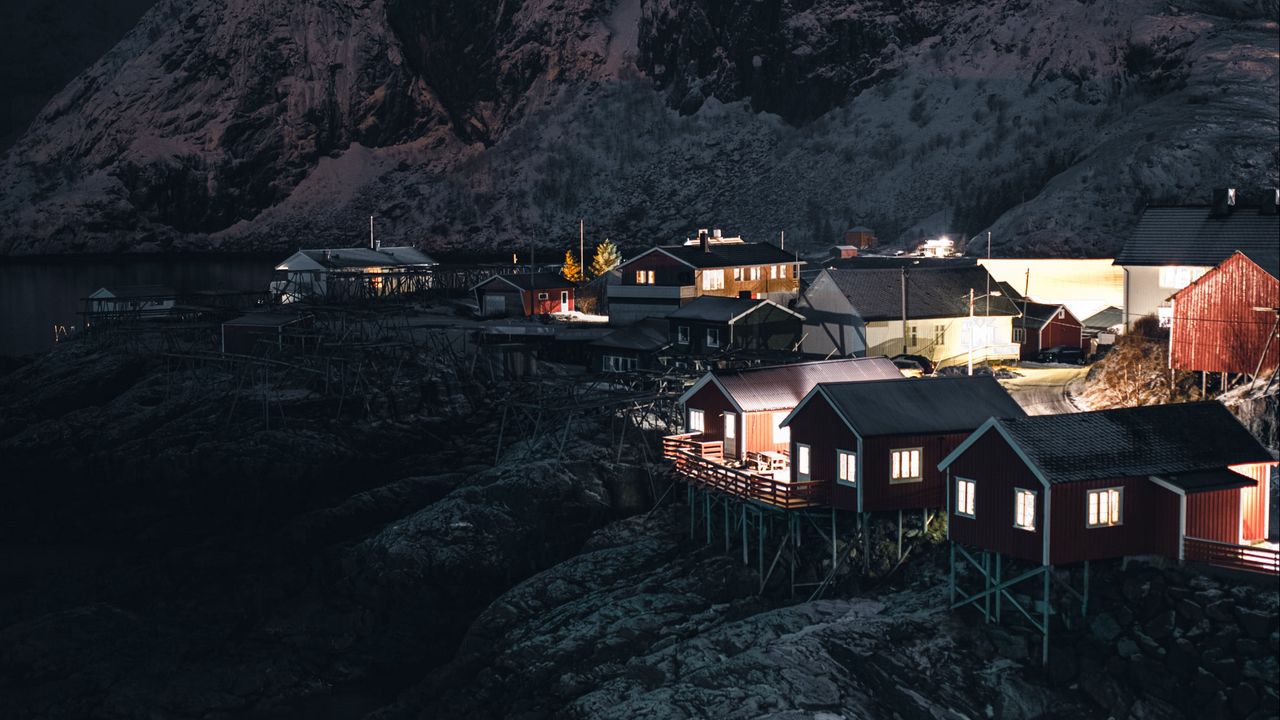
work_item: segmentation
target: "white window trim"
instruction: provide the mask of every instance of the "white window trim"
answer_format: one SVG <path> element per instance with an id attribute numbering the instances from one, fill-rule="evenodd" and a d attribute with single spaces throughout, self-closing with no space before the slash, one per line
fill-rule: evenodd
<path id="1" fill-rule="evenodd" d="M 970 478 L 957 477 L 955 491 L 956 500 L 955 513 L 958 516 L 972 519 L 976 519 L 976 503 L 974 497 L 976 490 L 976 482 Z M 969 501 L 969 513 L 962 510 L 962 503 L 966 496 Z M 961 483 L 970 486 L 967 495 L 963 495 L 960 491 Z"/>
<path id="2" fill-rule="evenodd" d="M 733 270 L 733 281 L 742 281 L 743 277 L 743 268 L 739 267 L 735 267 Z"/>
<path id="3" fill-rule="evenodd" d="M 690 330 L 689 326 L 677 326 L 677 337 L 676 342 L 679 344 L 688 344 L 690 341 Z"/>
<path id="4" fill-rule="evenodd" d="M 705 432 L 705 414 L 702 409 L 688 409 L 688 417 L 686 425 L 686 429 L 690 432 L 694 432 L 701 433 Z"/>
<path id="5" fill-rule="evenodd" d="M 1014 506 L 1015 515 L 1013 523 L 1014 528 L 1032 532 L 1036 531 L 1035 513 L 1036 505 L 1037 491 L 1021 488 L 1014 488 L 1015 497 Z M 1028 494 L 1031 498 L 1031 507 L 1030 526 L 1019 524 L 1019 519 L 1020 507 L 1019 500 L 1022 494 Z"/>
<path id="6" fill-rule="evenodd" d="M 770 279 L 774 279 L 774 280 L 778 279 L 778 265 L 770 265 Z"/>
<path id="7" fill-rule="evenodd" d="M 537 293 L 537 300 L 545 300 L 549 299 L 549 294 L 545 292 L 541 292 Z"/>
<path id="8" fill-rule="evenodd" d="M 703 290 L 717 290 L 724 289 L 725 285 L 725 277 L 723 269 L 716 269 L 712 270 L 702 270 L 702 284 Z"/>
<path id="9" fill-rule="evenodd" d="M 922 482 L 923 478 L 923 447 L 905 447 L 903 448 L 894 448 L 890 450 L 890 484 L 905 484 Z M 917 459 L 916 466 L 917 471 L 915 475 L 896 478 L 893 477 L 893 460 L 896 453 L 909 453 L 913 451 L 919 454 Z"/>
<path id="10" fill-rule="evenodd" d="M 725 439 L 738 439 L 737 429 L 737 414 L 727 412 L 722 415 L 723 420 L 724 430 L 723 434 Z"/>
<path id="11" fill-rule="evenodd" d="M 1085 514 L 1086 528 L 1091 529 L 1119 527 L 1124 524 L 1124 486 L 1116 486 L 1112 487 L 1091 489 L 1086 491 L 1085 504 Z M 1116 522 L 1092 523 L 1089 522 L 1089 503 L 1091 498 L 1096 495 L 1100 495 L 1112 491 L 1116 491 L 1118 496 L 1116 505 L 1118 518 Z"/>
<path id="12" fill-rule="evenodd" d="M 836 475 L 837 483 L 852 487 L 857 487 L 857 452 L 844 449 L 836 449 Z M 844 468 L 851 470 L 852 478 L 842 478 L 841 473 Z M 849 458 L 847 462 L 843 461 L 845 457 Z"/>
<path id="13" fill-rule="evenodd" d="M 758 266 L 754 266 L 750 268 L 750 279 L 754 281 L 755 280 L 761 280 L 761 268 Z"/>
<path id="14" fill-rule="evenodd" d="M 810 446 L 802 443 L 795 443 L 795 450 L 797 477 L 797 481 L 807 481 L 811 479 L 811 467 L 812 455 Z"/>
<path id="15" fill-rule="evenodd" d="M 706 331 L 706 341 L 705 343 L 707 347 L 720 347 L 719 328 L 708 328 Z M 714 335 L 714 341 L 712 340 Z"/>

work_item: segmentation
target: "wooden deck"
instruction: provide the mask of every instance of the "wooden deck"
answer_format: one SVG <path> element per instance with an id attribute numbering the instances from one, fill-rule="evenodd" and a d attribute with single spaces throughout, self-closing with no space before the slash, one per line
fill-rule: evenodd
<path id="1" fill-rule="evenodd" d="M 773 475 L 730 467 L 724 464 L 722 441 L 700 441 L 698 433 L 663 437 L 663 457 L 672 462 L 677 474 L 694 485 L 723 492 L 738 498 L 786 509 L 798 509 L 825 506 L 827 502 L 827 484 L 822 482 L 792 482 L 778 479 Z"/>
<path id="2" fill-rule="evenodd" d="M 1266 547 L 1234 544 L 1190 537 L 1185 537 L 1183 557 L 1187 561 L 1196 561 L 1228 568 L 1275 575 L 1280 575 L 1280 551 Z"/>

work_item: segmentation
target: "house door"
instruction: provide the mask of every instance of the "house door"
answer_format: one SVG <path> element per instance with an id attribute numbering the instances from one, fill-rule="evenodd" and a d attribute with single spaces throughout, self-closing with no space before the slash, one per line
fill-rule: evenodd
<path id="1" fill-rule="evenodd" d="M 565 313 L 569 312 L 569 291 L 561 291 L 560 308 L 560 313 Z"/>
<path id="2" fill-rule="evenodd" d="M 724 416 L 724 443 L 723 448 L 725 457 L 738 457 L 737 421 L 737 414 L 725 411 Z"/>
<path id="3" fill-rule="evenodd" d="M 500 294 L 485 294 L 483 298 L 483 315 L 490 317 L 506 315 L 505 296 Z"/>

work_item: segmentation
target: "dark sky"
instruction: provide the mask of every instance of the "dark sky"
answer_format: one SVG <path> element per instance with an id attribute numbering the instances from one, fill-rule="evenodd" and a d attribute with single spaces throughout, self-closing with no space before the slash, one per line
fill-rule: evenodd
<path id="1" fill-rule="evenodd" d="M 0 151 L 8 149 L 46 102 L 83 69 L 100 57 L 133 27 L 146 9 L 155 4 L 156 0 L 3 0 L 0 4 Z"/>

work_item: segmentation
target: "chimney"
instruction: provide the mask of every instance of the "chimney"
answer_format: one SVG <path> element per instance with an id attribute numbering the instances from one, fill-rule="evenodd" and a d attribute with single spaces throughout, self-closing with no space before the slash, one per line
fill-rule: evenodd
<path id="1" fill-rule="evenodd" d="M 705 229 L 698 229 L 698 235 L 699 247 L 704 252 L 709 252 L 709 244 L 708 231 Z"/>
<path id="2" fill-rule="evenodd" d="M 1236 189 L 1232 188 L 1214 188 L 1212 197 L 1211 215 L 1215 217 L 1226 217 L 1233 211 L 1236 204 Z"/>
<path id="3" fill-rule="evenodd" d="M 1267 215 L 1276 215 L 1280 209 L 1280 188 L 1268 188 L 1263 192 L 1259 208 L 1260 214 Z"/>
<path id="4" fill-rule="evenodd" d="M 717 228 L 713 230 L 713 237 L 716 239 L 721 239 L 722 237 L 722 230 Z"/>

